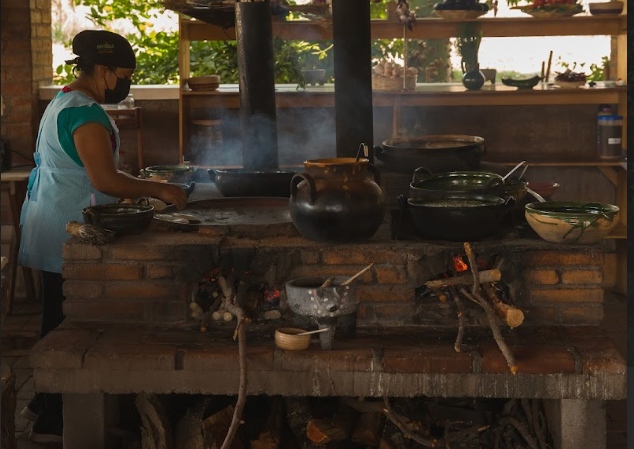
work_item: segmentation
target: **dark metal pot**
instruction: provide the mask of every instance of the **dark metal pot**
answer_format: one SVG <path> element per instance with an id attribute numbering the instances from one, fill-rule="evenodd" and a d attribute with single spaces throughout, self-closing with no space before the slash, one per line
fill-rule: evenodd
<path id="1" fill-rule="evenodd" d="M 175 183 L 184 183 L 189 184 L 193 179 L 195 168 L 190 166 L 180 165 L 158 165 L 156 166 L 151 166 L 141 169 L 140 172 L 141 177 L 148 179 L 159 181 L 165 181 Z"/>
<path id="2" fill-rule="evenodd" d="M 504 181 L 502 176 L 494 173 L 474 171 L 458 171 L 433 174 L 425 168 L 420 167 L 415 170 L 410 184 L 409 193 L 410 198 L 435 198 L 446 193 L 483 193 L 501 196 L 504 190 Z"/>
<path id="3" fill-rule="evenodd" d="M 269 170 L 257 171 L 241 169 L 209 169 L 208 172 L 210 178 L 216 185 L 220 193 L 226 197 L 248 197 L 252 196 L 275 197 L 289 197 L 291 180 L 298 170 Z"/>
<path id="4" fill-rule="evenodd" d="M 474 170 L 478 169 L 482 157 L 485 153 L 484 139 L 478 136 L 458 135 L 427 135 L 425 136 L 396 138 L 385 140 L 382 145 L 374 147 L 375 155 L 388 169 L 405 173 L 412 173 L 416 167 L 425 167 L 433 172 L 444 172 L 460 170 Z"/>
<path id="5" fill-rule="evenodd" d="M 482 194 L 454 193 L 448 193 L 443 196 L 435 199 L 415 198 L 408 199 L 407 205 L 416 229 L 424 238 L 453 241 L 476 241 L 493 235 L 509 222 L 505 218 L 514 203 L 513 199 L 505 200 L 497 196 Z"/>
<path id="6" fill-rule="evenodd" d="M 130 235 L 142 233 L 148 228 L 154 215 L 154 207 L 150 205 L 122 204 L 108 204 L 104 205 L 93 206 L 82 209 L 82 213 L 85 223 L 95 225 L 116 232 L 117 235 Z"/>

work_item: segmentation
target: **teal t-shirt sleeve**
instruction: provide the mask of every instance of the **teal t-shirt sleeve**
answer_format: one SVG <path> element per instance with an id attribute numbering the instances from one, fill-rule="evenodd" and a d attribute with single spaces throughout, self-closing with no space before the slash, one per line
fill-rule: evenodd
<path id="1" fill-rule="evenodd" d="M 73 137 L 74 131 L 82 125 L 90 123 L 97 123 L 103 125 L 111 136 L 114 131 L 107 114 L 97 103 L 92 105 L 73 107 L 69 107 L 62 110 L 58 116 L 58 130 L 60 143 L 64 151 L 74 162 L 83 168 L 83 165 L 76 149 Z"/>

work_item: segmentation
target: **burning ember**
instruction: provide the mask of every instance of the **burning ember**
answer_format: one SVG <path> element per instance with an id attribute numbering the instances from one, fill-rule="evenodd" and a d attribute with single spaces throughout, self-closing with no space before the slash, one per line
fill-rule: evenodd
<path id="1" fill-rule="evenodd" d="M 461 272 L 465 271 L 469 269 L 468 265 L 462 260 L 462 256 L 456 254 L 453 258 L 453 264 L 456 272 Z"/>

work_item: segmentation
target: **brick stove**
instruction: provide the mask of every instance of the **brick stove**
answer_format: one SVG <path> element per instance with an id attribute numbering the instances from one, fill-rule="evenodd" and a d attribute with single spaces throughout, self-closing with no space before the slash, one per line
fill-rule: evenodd
<path id="1" fill-rule="evenodd" d="M 296 396 L 407 397 L 420 396 L 445 397 L 544 398 L 551 412 L 558 449 L 605 448 L 603 400 L 626 398 L 626 364 L 611 341 L 602 335 L 598 327 L 603 315 L 602 269 L 603 255 L 599 247 L 554 245 L 540 240 L 508 240 L 479 242 L 473 246 L 477 252 L 502 257 L 503 281 L 514 291 L 515 305 L 526 312 L 525 324 L 504 334 L 517 360 L 519 372 L 512 376 L 488 329 L 470 322 L 464 340 L 467 349 L 457 354 L 453 349 L 457 318 L 451 304 L 416 296 L 417 288 L 446 268 L 450 255 L 461 251 L 462 244 L 391 240 L 383 228 L 369 243 L 332 245 L 308 241 L 289 231 L 286 235 L 255 238 L 222 230 L 210 234 L 153 232 L 120 238 L 115 243 L 97 248 L 71 240 L 64 248 L 65 306 L 66 322 L 35 346 L 31 357 L 37 389 L 64 393 L 67 448 L 106 447 L 106 431 L 115 395 L 140 392 L 221 395 L 237 393 L 239 372 L 236 343 L 231 338 L 236 323 L 218 324 L 203 335 L 191 321 L 188 304 L 199 279 L 219 264 L 239 264 L 281 288 L 287 280 L 307 276 L 352 275 L 371 262 L 375 266 L 357 282 L 357 337 L 337 340 L 332 351 L 323 351 L 314 343 L 308 351 L 287 352 L 274 348 L 272 333 L 279 322 L 250 326 L 248 336 L 248 394 Z"/>

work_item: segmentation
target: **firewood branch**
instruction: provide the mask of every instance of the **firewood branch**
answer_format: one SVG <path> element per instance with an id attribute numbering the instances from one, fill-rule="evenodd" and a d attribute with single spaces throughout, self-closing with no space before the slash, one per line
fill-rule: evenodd
<path id="1" fill-rule="evenodd" d="M 465 328 L 465 317 L 466 311 L 463 303 L 455 287 L 450 287 L 451 296 L 455 303 L 456 304 L 458 321 L 458 333 L 454 345 L 455 352 L 461 352 L 461 348 L 462 342 L 464 336 Z"/>
<path id="2" fill-rule="evenodd" d="M 239 383 L 238 397 L 231 422 L 221 449 L 229 449 L 231 446 L 239 426 L 242 421 L 242 415 L 246 400 L 247 380 L 246 345 L 246 321 L 240 308 L 237 314 L 238 320 L 236 330 L 234 333 L 234 339 L 237 332 L 239 359 L 240 378 Z"/>
<path id="3" fill-rule="evenodd" d="M 382 411 L 390 421 L 397 426 L 397 427 L 404 435 L 406 437 L 424 446 L 434 448 L 441 447 L 445 444 L 442 440 L 430 439 L 422 437 L 409 428 L 402 419 L 392 408 L 387 396 L 383 396 L 385 407 Z"/>
<path id="4" fill-rule="evenodd" d="M 480 305 L 484 310 L 495 341 L 506 360 L 512 374 L 516 374 L 518 369 L 515 359 L 502 335 L 498 324 L 497 323 L 497 318 L 493 309 L 479 293 L 472 295 L 463 288 L 461 288 L 459 292 L 470 300 Z"/>
<path id="5" fill-rule="evenodd" d="M 473 251 L 469 242 L 464 242 L 463 246 L 465 250 L 469 262 L 469 266 L 472 273 L 473 284 L 472 291 L 472 295 L 478 293 L 480 289 L 480 285 L 479 281 L 480 277 L 479 274 L 476 260 Z"/>
<path id="6" fill-rule="evenodd" d="M 433 290 L 446 287 L 462 285 L 470 285 L 473 281 L 473 277 L 469 274 L 461 274 L 452 277 L 430 280 L 425 282 L 424 285 Z M 501 280 L 501 271 L 496 268 L 488 270 L 484 270 L 479 273 L 479 283 L 482 284 L 486 283 L 497 282 Z"/>
<path id="7" fill-rule="evenodd" d="M 497 295 L 495 286 L 492 284 L 486 284 L 482 286 L 497 315 L 511 328 L 517 327 L 523 323 L 524 319 L 524 313 L 519 309 L 502 301 Z"/>
<path id="8" fill-rule="evenodd" d="M 509 425 L 513 427 L 522 437 L 528 445 L 530 449 L 539 449 L 534 439 L 530 434 L 524 423 L 513 417 L 508 416 L 500 419 L 499 424 L 502 429 L 504 426 Z"/>
<path id="9" fill-rule="evenodd" d="M 473 281 L 472 294 L 469 294 L 462 286 L 459 292 L 472 301 L 480 305 L 484 310 L 495 341 L 506 360 L 512 374 L 516 374 L 518 368 L 513 355 L 503 337 L 498 324 L 496 314 L 492 306 L 484 299 L 480 293 L 479 275 L 475 256 L 469 242 L 465 242 L 463 246 L 469 261 L 469 265 L 473 276 Z"/>

